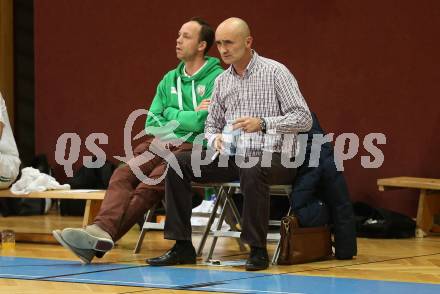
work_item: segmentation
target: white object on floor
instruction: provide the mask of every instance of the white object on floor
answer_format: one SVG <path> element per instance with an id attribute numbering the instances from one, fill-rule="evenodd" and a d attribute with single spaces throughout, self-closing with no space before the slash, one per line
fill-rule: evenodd
<path id="1" fill-rule="evenodd" d="M 214 204 L 214 200 L 203 200 L 201 204 L 192 210 L 193 216 L 191 218 L 191 224 L 193 228 L 202 227 L 206 227 L 207 223 L 208 223 L 209 217 L 212 212 Z M 212 226 L 211 227 L 211 231 L 216 231 L 217 226 L 219 218 L 217 217 L 214 221 Z M 225 222 L 223 222 L 221 229 L 222 231 L 226 231 L 230 230 L 230 226 Z M 200 216 L 202 215 L 207 215 L 205 216 Z M 195 214 L 197 215 L 195 217 L 194 214 Z"/>
<path id="2" fill-rule="evenodd" d="M 36 169 L 31 167 L 27 167 L 22 169 L 21 178 L 17 182 L 13 184 L 10 190 L 13 194 L 18 195 L 23 195 L 28 194 L 32 192 L 42 192 L 48 190 L 70 190 L 70 185 L 66 184 L 60 185 L 53 177 L 43 173 Z"/>
<path id="3" fill-rule="evenodd" d="M 192 212 L 195 213 L 205 213 L 210 214 L 212 211 L 214 205 L 214 201 L 212 200 L 203 200 L 201 204 L 198 206 L 192 209 Z"/>
<path id="4" fill-rule="evenodd" d="M 219 267 L 232 266 L 243 266 L 246 264 L 246 260 L 244 259 L 242 260 L 233 260 L 227 261 L 215 260 L 211 260 L 206 262 L 200 263 L 203 265 Z"/>

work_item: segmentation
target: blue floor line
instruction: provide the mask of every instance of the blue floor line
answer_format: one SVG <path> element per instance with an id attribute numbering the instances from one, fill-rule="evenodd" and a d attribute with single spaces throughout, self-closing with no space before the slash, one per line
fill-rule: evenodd
<path id="1" fill-rule="evenodd" d="M 214 270 L 206 269 L 195 269 L 176 267 L 155 267 L 132 264 L 119 264 L 97 263 L 86 265 L 80 263 L 59 260 L 7 257 L 0 257 L 0 278 L 10 278 L 82 283 L 145 287 L 152 288 L 175 289 L 184 289 L 196 291 L 205 291 L 239 293 L 273 293 L 286 294 L 309 293 L 362 293 L 386 294 L 394 292 L 400 294 L 436 294 L 440 293 L 440 284 L 398 282 L 311 276 L 305 276 L 286 274 L 271 274 Z"/>

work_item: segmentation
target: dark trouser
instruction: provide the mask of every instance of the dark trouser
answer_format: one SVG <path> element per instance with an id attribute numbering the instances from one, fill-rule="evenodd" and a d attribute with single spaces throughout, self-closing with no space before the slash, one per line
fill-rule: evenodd
<path id="1" fill-rule="evenodd" d="M 234 157 L 225 158 L 221 156 L 209 164 L 200 166 L 201 177 L 195 177 L 191 162 L 191 152 L 182 152 L 176 156 L 184 177 L 182 179 L 174 169 L 169 170 L 165 179 L 165 191 L 167 216 L 165 223 L 165 238 L 175 240 L 191 240 L 191 225 L 190 221 L 192 208 L 191 203 L 191 182 L 210 183 L 219 183 L 240 180 L 240 189 L 244 196 L 244 202 L 242 214 L 242 229 L 241 240 L 252 246 L 259 247 L 265 247 L 266 243 L 268 227 L 270 204 L 269 186 L 276 184 L 292 184 L 296 173 L 296 169 L 284 167 L 281 163 L 281 157 L 279 153 L 273 153 L 270 167 L 262 163 L 261 158 L 255 166 L 246 169 L 240 162 L 244 158 L 238 158 L 237 163 Z M 224 163 L 219 166 L 219 161 Z M 204 151 L 202 158 L 206 155 Z"/>
<path id="2" fill-rule="evenodd" d="M 93 222 L 107 232 L 108 232 L 114 241 L 118 240 L 129 231 L 132 226 L 154 205 L 160 202 L 164 198 L 163 181 L 155 186 L 148 185 L 140 180 L 132 170 L 129 164 L 120 167 L 115 170 L 112 176 L 102 204 L 99 212 Z M 161 177 L 165 171 L 166 165 L 166 160 L 154 154 L 154 157 L 139 166 L 140 171 L 145 175 L 152 179 L 157 179 Z M 142 154 L 149 149 L 154 137 L 148 137 L 146 141 L 137 146 L 134 151 L 134 161 L 139 160 L 146 157 Z M 184 143 L 177 147 L 171 145 L 167 148 L 175 154 L 184 151 L 191 150 L 192 144 L 188 143 Z"/>

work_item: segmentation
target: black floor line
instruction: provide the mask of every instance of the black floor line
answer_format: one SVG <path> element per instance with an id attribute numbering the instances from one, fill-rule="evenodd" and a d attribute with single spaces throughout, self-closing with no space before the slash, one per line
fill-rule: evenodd
<path id="1" fill-rule="evenodd" d="M 338 265 L 326 267 L 309 269 L 304 270 L 292 271 L 291 271 L 275 274 L 274 275 L 294 274 L 299 273 L 318 271 L 327 270 L 337 268 L 342 268 L 361 265 L 371 264 L 384 262 L 391 261 L 407 259 L 415 258 L 432 256 L 440 254 L 440 252 L 436 253 L 435 253 L 420 255 L 413 256 L 399 257 L 387 259 L 372 261 L 355 263 L 351 264 L 343 265 Z"/>
<path id="2" fill-rule="evenodd" d="M 137 293 L 146 292 L 159 289 L 187 290 L 196 290 L 193 288 L 200 288 L 216 285 L 226 284 L 230 282 L 242 280 L 252 279 L 265 277 L 272 276 L 303 273 L 306 272 L 317 272 L 337 268 L 342 268 L 354 266 L 370 264 L 399 260 L 415 258 L 432 256 L 440 254 L 440 252 L 436 253 L 402 257 L 401 257 L 365 262 L 362 262 L 344 265 L 339 265 L 320 268 L 309 269 L 294 271 L 289 271 L 280 273 L 272 274 L 274 273 L 261 274 L 257 276 L 222 280 L 205 283 L 192 284 L 169 288 L 158 288 L 138 291 L 132 292 L 120 292 L 123 293 Z M 120 268 L 93 271 L 78 273 L 67 274 L 54 276 L 45 277 L 34 279 L 37 280 L 45 280 L 62 277 L 87 274 L 91 273 L 104 272 L 134 268 L 138 268 L 147 266 L 149 265 L 138 265 L 136 266 L 131 266 Z M 197 290 L 202 291 L 201 289 Z M 225 292 L 224 290 L 221 291 Z"/>
<path id="3" fill-rule="evenodd" d="M 114 261 L 110 261 L 107 263 L 123 263 L 127 262 L 140 261 L 145 261 L 145 258 L 136 258 L 132 259 L 126 259 Z"/>
<path id="4" fill-rule="evenodd" d="M 183 286 L 173 287 L 173 289 L 184 290 L 192 289 L 193 288 L 197 288 L 213 286 L 219 285 L 226 284 L 226 282 L 205 282 L 207 283 L 202 283 L 186 285 Z"/>
<path id="5" fill-rule="evenodd" d="M 107 272 L 119 270 L 122 270 L 136 268 L 145 267 L 149 265 L 138 265 L 136 266 L 132 266 L 122 267 L 110 269 L 97 270 L 84 272 L 67 274 L 50 276 L 42 277 L 34 279 L 37 280 L 45 280 L 57 278 L 62 277 L 74 276 L 88 274 L 92 273 Z"/>
<path id="6" fill-rule="evenodd" d="M 251 277 L 247 277 L 225 280 L 211 282 L 214 283 L 225 284 L 229 282 L 234 281 L 259 278 L 270 276 L 293 274 L 308 272 L 317 271 L 315 272 L 336 268 L 341 268 L 353 266 L 361 265 L 391 261 L 405 259 L 423 257 L 431 256 L 440 254 L 440 252 L 438 253 L 430 254 L 414 256 L 394 258 L 382 260 L 367 262 L 362 262 L 353 264 L 345 265 L 335 266 L 320 268 L 311 269 L 295 271 L 291 271 L 273 274 L 265 274 L 257 276 Z M 184 289 L 189 290 L 193 288 L 199 288 L 201 287 L 198 283 L 192 287 L 190 285 L 180 286 L 186 288 Z M 181 287 L 170 288 L 178 290 Z"/>

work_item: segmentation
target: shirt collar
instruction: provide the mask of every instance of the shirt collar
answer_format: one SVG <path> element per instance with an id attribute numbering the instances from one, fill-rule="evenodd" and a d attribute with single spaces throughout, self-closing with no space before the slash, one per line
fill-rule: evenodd
<path id="1" fill-rule="evenodd" d="M 252 57 L 245 70 L 244 73 L 243 77 L 247 77 L 251 74 L 253 69 L 254 69 L 256 64 L 259 57 L 259 56 L 256 51 L 255 52 L 252 48 Z M 231 74 L 235 76 L 239 76 L 236 72 L 233 66 L 234 65 L 231 65 L 228 70 L 230 74 Z"/>
<path id="2" fill-rule="evenodd" d="M 190 78 L 194 76 L 200 72 L 207 63 L 207 61 L 204 62 L 204 63 L 194 74 L 190 75 L 186 72 L 186 66 L 184 63 L 183 69 L 183 73 L 185 77 L 189 77 Z"/>

